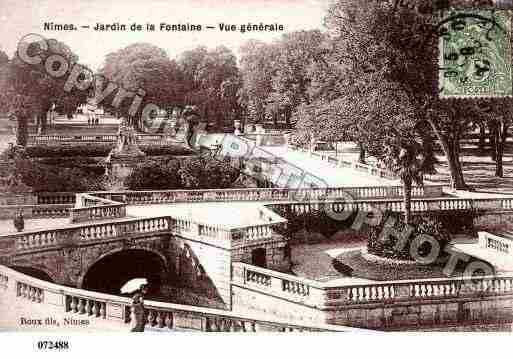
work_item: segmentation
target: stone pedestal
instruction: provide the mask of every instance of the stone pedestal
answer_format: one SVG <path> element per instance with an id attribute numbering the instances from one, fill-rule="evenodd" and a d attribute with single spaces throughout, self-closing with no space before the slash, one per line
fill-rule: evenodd
<path id="1" fill-rule="evenodd" d="M 127 125 L 123 122 L 120 126 L 118 134 L 117 146 L 112 150 L 105 161 L 106 171 L 107 175 L 122 180 L 129 176 L 135 166 L 140 163 L 145 159 L 145 154 L 138 148 L 135 130 Z"/>

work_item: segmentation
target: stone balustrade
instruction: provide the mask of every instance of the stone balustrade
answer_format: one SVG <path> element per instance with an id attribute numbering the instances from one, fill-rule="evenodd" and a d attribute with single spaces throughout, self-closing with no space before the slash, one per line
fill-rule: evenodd
<path id="1" fill-rule="evenodd" d="M 81 314 L 87 316 L 91 316 L 103 319 L 106 319 L 106 309 L 107 303 L 106 301 L 98 300 L 92 297 L 88 296 L 79 295 L 75 295 L 67 294 L 64 300 L 65 306 L 64 308 L 65 312 Z"/>
<path id="2" fill-rule="evenodd" d="M 13 219 L 20 209 L 23 211 L 24 218 L 53 218 L 68 217 L 70 213 L 72 206 L 71 204 L 55 204 L 53 205 L 22 205 L 0 206 L 0 219 Z"/>
<path id="3" fill-rule="evenodd" d="M 252 269 L 249 269 L 245 270 L 245 282 L 248 283 L 253 283 L 257 285 L 270 286 L 272 281 L 272 277 L 266 274 L 251 270 Z"/>
<path id="4" fill-rule="evenodd" d="M 47 134 L 49 135 L 29 135 L 28 140 L 29 144 L 44 144 L 67 143 L 89 143 L 93 142 L 112 143 L 117 141 L 117 134 L 105 134 L 81 135 Z M 171 138 L 168 136 L 156 134 L 137 134 L 136 137 L 139 143 L 163 144 L 164 145 L 169 144 L 169 141 L 176 141 L 176 138 Z"/>
<path id="5" fill-rule="evenodd" d="M 232 284 L 251 289 L 259 290 L 266 294 L 290 301 L 307 305 L 313 307 L 320 306 L 324 294 L 322 284 L 314 281 L 275 271 L 258 267 L 244 263 L 232 263 Z"/>
<path id="6" fill-rule="evenodd" d="M 95 197 L 113 198 L 117 196 L 118 200 L 130 205 L 175 203 L 185 202 L 265 201 L 273 202 L 282 201 L 309 201 L 335 199 L 355 199 L 401 198 L 403 194 L 403 186 L 383 186 L 379 187 L 357 187 L 306 189 L 273 188 L 227 189 L 185 190 L 149 191 L 91 192 Z M 425 186 L 423 187 L 413 187 L 412 192 L 412 197 L 443 197 L 443 186 Z"/>
<path id="7" fill-rule="evenodd" d="M 346 168 L 350 168 L 356 171 L 370 175 L 393 180 L 398 179 L 398 176 L 391 171 L 381 168 L 359 162 L 353 162 L 347 161 L 322 153 L 312 152 L 299 146 L 287 145 L 292 150 L 306 153 L 313 157 L 315 157 L 322 161 L 326 161 L 327 163 L 332 165 L 336 167 Z"/>
<path id="8" fill-rule="evenodd" d="M 65 192 L 57 192 L 55 193 L 27 193 L 15 195 L 10 194 L 6 196 L 0 196 L 0 219 L 13 219 L 19 210 L 23 210 L 24 218 L 52 218 L 65 217 L 69 216 L 70 210 L 72 208 L 75 201 L 75 193 Z M 10 200 L 5 200 L 6 197 Z"/>
<path id="9" fill-rule="evenodd" d="M 362 304 L 376 302 L 396 302 L 403 301 L 436 300 L 452 298 L 462 298 L 476 296 L 486 296 L 509 295 L 513 294 L 513 276 L 507 275 L 502 276 L 489 276 L 466 278 L 448 278 L 419 280 L 410 280 L 387 282 L 382 282 L 374 284 L 336 287 L 326 287 L 326 305 L 357 304 Z"/>
<path id="10" fill-rule="evenodd" d="M 19 297 L 35 302 L 39 303 L 43 302 L 44 298 L 43 290 L 40 288 L 36 287 L 32 285 L 21 282 L 17 282 L 16 285 L 16 296 Z"/>
<path id="11" fill-rule="evenodd" d="M 70 209 L 71 217 L 71 222 L 73 223 L 107 219 L 118 218 L 122 218 L 126 216 L 126 205 L 122 204 L 111 204 L 107 205 L 102 205 L 80 208 L 74 208 Z"/>
<path id="12" fill-rule="evenodd" d="M 0 312 L 7 314 L 0 318 L 4 329 L 16 329 L 19 324 L 19 314 L 10 315 L 11 308 L 23 306 L 26 314 L 32 311 L 44 312 L 57 320 L 65 318 L 71 318 L 75 320 L 86 319 L 89 324 L 84 330 L 108 328 L 115 328 L 119 331 L 129 331 L 132 320 L 130 298 L 111 295 L 72 288 L 43 281 L 20 273 L 4 266 L 0 265 L 0 289 L 6 283 L 0 293 L 3 298 L 0 302 L 10 307 L 0 308 Z M 334 332 L 365 331 L 343 326 L 285 320 L 254 314 L 241 314 L 229 311 L 145 300 L 146 320 L 146 330 L 197 331 L 220 332 L 297 331 L 330 331 Z M 56 330 L 53 326 L 49 328 Z"/>
<path id="13" fill-rule="evenodd" d="M 511 211 L 513 208 L 513 198 L 504 197 L 500 198 L 469 198 L 447 197 L 445 198 L 422 198 L 412 199 L 411 204 L 411 208 L 412 212 L 440 211 L 461 210 L 476 210 Z M 402 200 L 396 199 L 361 199 L 341 201 L 329 200 L 317 203 L 315 201 L 302 203 L 298 201 L 297 203 L 273 203 L 273 207 L 278 208 L 289 208 L 296 213 L 305 213 L 309 212 L 313 209 L 317 210 L 324 206 L 330 206 L 335 211 L 364 211 L 371 212 L 377 210 L 384 211 L 388 210 L 396 212 L 404 211 L 404 204 Z"/>
<path id="14" fill-rule="evenodd" d="M 327 284 L 257 267 L 243 263 L 234 263 L 232 282 L 236 285 L 256 290 L 269 295 L 322 309 L 333 307 L 374 303 L 393 303 L 424 300 L 429 301 L 452 298 L 461 298 L 477 296 L 490 296 L 513 295 L 513 275 L 488 276 L 465 278 L 448 278 L 390 281 L 386 281 L 367 284 L 360 284 L 337 286 L 331 286 Z"/>
<path id="15" fill-rule="evenodd" d="M 126 204 L 109 199 L 87 194 L 76 194 L 76 207 L 71 209 L 71 223 L 92 221 L 102 219 L 122 218 L 126 216 Z"/>
<path id="16" fill-rule="evenodd" d="M 199 235 L 209 238 L 219 245 L 228 245 L 232 238 L 232 230 L 227 228 L 209 226 L 186 219 L 174 218 L 167 216 L 132 219 L 118 219 L 112 222 L 102 223 L 76 224 L 64 228 L 23 232 L 9 235 L 0 235 L 0 254 L 7 256 L 15 251 L 24 252 L 85 244 L 91 241 L 111 240 L 128 236 L 146 234 L 150 235 L 169 234 L 180 235 L 187 238 L 194 239 Z"/>
<path id="17" fill-rule="evenodd" d="M 501 254 L 509 255 L 513 255 L 513 240 L 510 236 L 510 234 L 502 236 L 486 232 L 478 232 L 479 239 L 479 243 L 481 248 L 490 249 L 500 253 Z"/>
<path id="18" fill-rule="evenodd" d="M 243 241 L 250 241 L 267 238 L 271 237 L 274 233 L 272 229 L 272 225 L 260 225 L 256 226 L 251 226 L 235 230 L 239 235 L 239 239 Z"/>
<path id="19" fill-rule="evenodd" d="M 117 136 L 114 134 L 107 134 L 85 135 L 75 135 L 53 134 L 49 134 L 47 135 L 29 135 L 28 139 L 29 143 L 40 144 L 52 144 L 62 142 L 114 142 L 117 140 Z"/>
<path id="20" fill-rule="evenodd" d="M 41 192 L 36 194 L 37 198 L 37 204 L 75 204 L 75 192 Z"/>

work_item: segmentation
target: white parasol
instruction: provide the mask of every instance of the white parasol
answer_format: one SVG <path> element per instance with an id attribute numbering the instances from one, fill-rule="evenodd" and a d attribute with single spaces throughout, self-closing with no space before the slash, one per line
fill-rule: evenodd
<path id="1" fill-rule="evenodd" d="M 121 293 L 126 294 L 128 294 L 136 291 L 140 289 L 143 285 L 147 285 L 148 283 L 147 279 L 143 278 L 136 278 L 130 280 L 122 286 L 121 291 Z"/>

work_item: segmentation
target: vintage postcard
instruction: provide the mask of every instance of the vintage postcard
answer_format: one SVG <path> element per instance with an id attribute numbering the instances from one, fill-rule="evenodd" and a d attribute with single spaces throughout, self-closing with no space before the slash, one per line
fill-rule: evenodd
<path id="1" fill-rule="evenodd" d="M 387 332 L 511 332 L 513 323 L 513 130 L 511 1 L 339 0 L 213 0 L 169 1 L 0 0 L 0 332 L 84 333 L 261 332 L 342 333 L 377 336 Z M 42 337 L 33 348 L 67 350 L 69 341 Z"/>

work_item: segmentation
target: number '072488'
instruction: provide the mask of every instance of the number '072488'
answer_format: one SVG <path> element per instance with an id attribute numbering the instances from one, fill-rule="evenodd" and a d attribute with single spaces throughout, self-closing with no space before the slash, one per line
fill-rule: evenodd
<path id="1" fill-rule="evenodd" d="M 38 341 L 37 346 L 38 349 L 43 350 L 55 350 L 53 349 L 62 350 L 69 349 L 69 345 L 68 341 Z"/>

